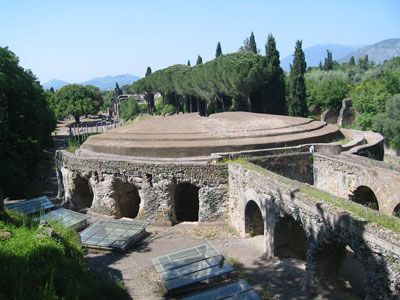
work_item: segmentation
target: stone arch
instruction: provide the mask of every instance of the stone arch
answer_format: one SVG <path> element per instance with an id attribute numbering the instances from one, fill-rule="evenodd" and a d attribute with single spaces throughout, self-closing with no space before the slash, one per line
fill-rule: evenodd
<path id="1" fill-rule="evenodd" d="M 356 252 L 349 244 L 332 239 L 323 242 L 313 254 L 315 276 L 317 277 L 319 282 L 330 289 L 335 290 L 337 294 L 344 298 L 351 297 L 355 299 L 364 299 L 366 295 L 366 273 L 360 258 L 360 253 Z"/>
<path id="2" fill-rule="evenodd" d="M 285 215 L 278 218 L 274 226 L 274 255 L 280 259 L 290 258 L 294 258 L 304 260 L 306 259 L 307 245 L 307 236 L 304 228 L 302 222 L 289 215 Z"/>
<path id="3" fill-rule="evenodd" d="M 397 217 L 400 217 L 400 203 L 398 204 L 397 205 L 394 209 L 393 211 L 393 215 Z"/>
<path id="4" fill-rule="evenodd" d="M 77 207 L 78 208 L 90 208 L 92 205 L 93 199 L 94 197 L 92 187 L 91 187 L 89 179 L 85 177 L 78 173 L 77 173 L 73 179 L 73 189 L 71 192 L 71 199 L 73 206 Z"/>
<path id="5" fill-rule="evenodd" d="M 125 182 L 120 180 L 114 182 L 113 186 L 115 202 L 118 209 L 118 213 L 120 217 L 136 218 L 138 214 L 140 207 L 141 199 L 138 190 L 135 185 L 129 182 Z"/>
<path id="6" fill-rule="evenodd" d="M 183 182 L 177 184 L 175 188 L 174 197 L 173 207 L 174 213 L 173 222 L 195 221 L 199 221 L 199 187 L 191 183 L 187 182 Z"/>
<path id="7" fill-rule="evenodd" d="M 379 205 L 375 194 L 372 189 L 367 186 L 363 185 L 359 185 L 349 196 L 349 200 L 360 204 L 368 207 L 372 209 L 379 210 Z"/>
<path id="8" fill-rule="evenodd" d="M 251 200 L 249 201 L 248 201 L 245 207 L 245 234 L 249 234 L 251 236 L 264 235 L 264 221 L 261 210 L 259 206 L 255 201 Z"/>

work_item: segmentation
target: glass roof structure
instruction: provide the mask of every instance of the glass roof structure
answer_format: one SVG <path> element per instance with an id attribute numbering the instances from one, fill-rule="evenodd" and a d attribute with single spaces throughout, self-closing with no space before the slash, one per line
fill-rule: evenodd
<path id="1" fill-rule="evenodd" d="M 81 241 L 86 247 L 100 249 L 123 251 L 127 250 L 130 246 L 142 238 L 146 234 L 145 230 L 148 224 L 142 222 L 123 220 L 115 220 L 98 220 L 96 221 L 80 233 Z"/>
<path id="2" fill-rule="evenodd" d="M 219 277 L 223 275 L 228 274 L 233 271 L 233 267 L 225 262 L 225 258 L 209 243 L 205 243 L 163 255 L 153 258 L 153 264 L 163 280 L 168 291 L 179 289 L 193 284 L 200 283 L 206 280 Z"/>
<path id="3" fill-rule="evenodd" d="M 45 196 L 40 196 L 42 197 L 38 197 L 14 203 L 5 204 L 5 208 L 29 215 L 34 214 L 38 214 L 47 210 L 54 207 L 54 204 Z"/>
<path id="4" fill-rule="evenodd" d="M 209 300 L 211 299 L 216 300 L 224 299 L 257 300 L 261 300 L 260 296 L 253 290 L 252 286 L 247 283 L 248 282 L 240 278 L 240 280 L 232 282 L 213 288 L 193 294 L 183 298 L 179 298 L 182 300 Z"/>
<path id="5" fill-rule="evenodd" d="M 78 231 L 86 227 L 87 227 L 89 217 L 85 215 L 68 209 L 63 208 L 59 208 L 57 209 L 52 211 L 44 215 L 39 218 L 39 221 L 47 221 L 54 220 L 58 221 L 67 227 L 78 230 Z"/>

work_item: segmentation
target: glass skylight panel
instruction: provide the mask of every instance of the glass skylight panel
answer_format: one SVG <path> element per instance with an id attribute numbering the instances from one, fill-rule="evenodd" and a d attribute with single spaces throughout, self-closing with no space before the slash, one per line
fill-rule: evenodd
<path id="1" fill-rule="evenodd" d="M 29 215 L 33 214 L 37 214 L 41 212 L 43 212 L 49 209 L 54 207 L 54 204 L 45 196 L 40 196 L 42 197 L 38 197 L 22 201 L 15 203 L 6 204 L 5 207 L 8 209 L 12 210 Z"/>
<path id="2" fill-rule="evenodd" d="M 68 227 L 73 229 L 80 230 L 84 228 L 88 225 L 88 219 L 90 218 L 83 214 L 67 209 L 63 208 L 59 208 L 44 215 L 40 217 L 40 221 L 47 221 L 54 220 L 58 221 Z"/>
<path id="3" fill-rule="evenodd" d="M 131 245 L 144 236 L 146 232 L 145 229 L 149 223 L 145 223 L 123 220 L 98 220 L 80 233 L 83 244 L 88 247 L 95 248 L 124 251 Z"/>

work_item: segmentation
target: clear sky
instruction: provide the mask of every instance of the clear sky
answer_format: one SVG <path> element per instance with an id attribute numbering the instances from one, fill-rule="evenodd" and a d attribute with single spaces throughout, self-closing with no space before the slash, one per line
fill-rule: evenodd
<path id="1" fill-rule="evenodd" d="M 178 63 L 186 63 L 188 59 L 194 64 L 199 53 L 205 61 L 213 58 L 217 41 L 221 42 L 224 53 L 236 51 L 250 32 L 254 31 L 258 47 L 263 52 L 268 33 L 274 34 L 282 58 L 293 51 L 295 40 L 302 39 L 304 47 L 322 43 L 334 43 L 346 45 L 371 44 L 387 38 L 400 37 L 400 0 L 353 0 L 349 1 L 339 0 L 331 1 L 291 0 L 265 1 L 247 0 L 198 0 L 142 0 L 0 0 L 0 47 L 8 46 L 20 59 L 21 66 L 32 70 L 42 82 L 55 78 L 71 82 L 85 81 L 97 76 L 124 74 L 128 73 L 143 76 L 148 65 L 154 70 Z"/>

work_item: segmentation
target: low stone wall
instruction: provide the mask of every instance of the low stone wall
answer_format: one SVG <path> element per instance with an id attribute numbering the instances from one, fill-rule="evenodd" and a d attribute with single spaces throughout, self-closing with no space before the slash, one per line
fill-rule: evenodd
<path id="1" fill-rule="evenodd" d="M 77 156 L 65 151 L 57 151 L 56 158 L 60 188 L 64 193 L 64 200 L 73 206 L 79 207 L 90 206 L 90 211 L 116 217 L 122 216 L 121 194 L 124 190 L 116 191 L 116 185 L 123 186 L 132 185 L 131 192 L 137 190 L 141 200 L 138 218 L 144 218 L 154 222 L 166 223 L 176 222 L 174 207 L 175 190 L 180 183 L 189 183 L 199 188 L 198 192 L 199 202 L 199 221 L 224 221 L 227 217 L 227 181 L 227 166 L 223 164 L 169 163 L 156 163 L 134 162 L 123 160 L 103 160 Z"/>
<path id="2" fill-rule="evenodd" d="M 326 276 L 335 272 L 339 268 L 342 257 L 326 257 L 327 251 L 338 247 L 343 250 L 345 245 L 349 245 L 364 268 L 366 279 L 366 299 L 393 299 L 400 294 L 400 235 L 391 231 L 357 218 L 342 210 L 331 205 L 324 201 L 315 198 L 302 191 L 306 184 L 288 179 L 266 170 L 258 170 L 238 164 L 229 164 L 229 192 L 230 202 L 229 207 L 230 221 L 237 229 L 240 234 L 245 235 L 245 217 L 246 205 L 252 200 L 258 205 L 264 220 L 265 254 L 270 257 L 275 255 L 275 227 L 279 219 L 284 216 L 290 216 L 296 221 L 301 223 L 306 235 L 306 265 L 308 290 L 312 293 L 319 286 L 325 283 Z M 327 260 L 320 259 L 325 256 Z"/>

